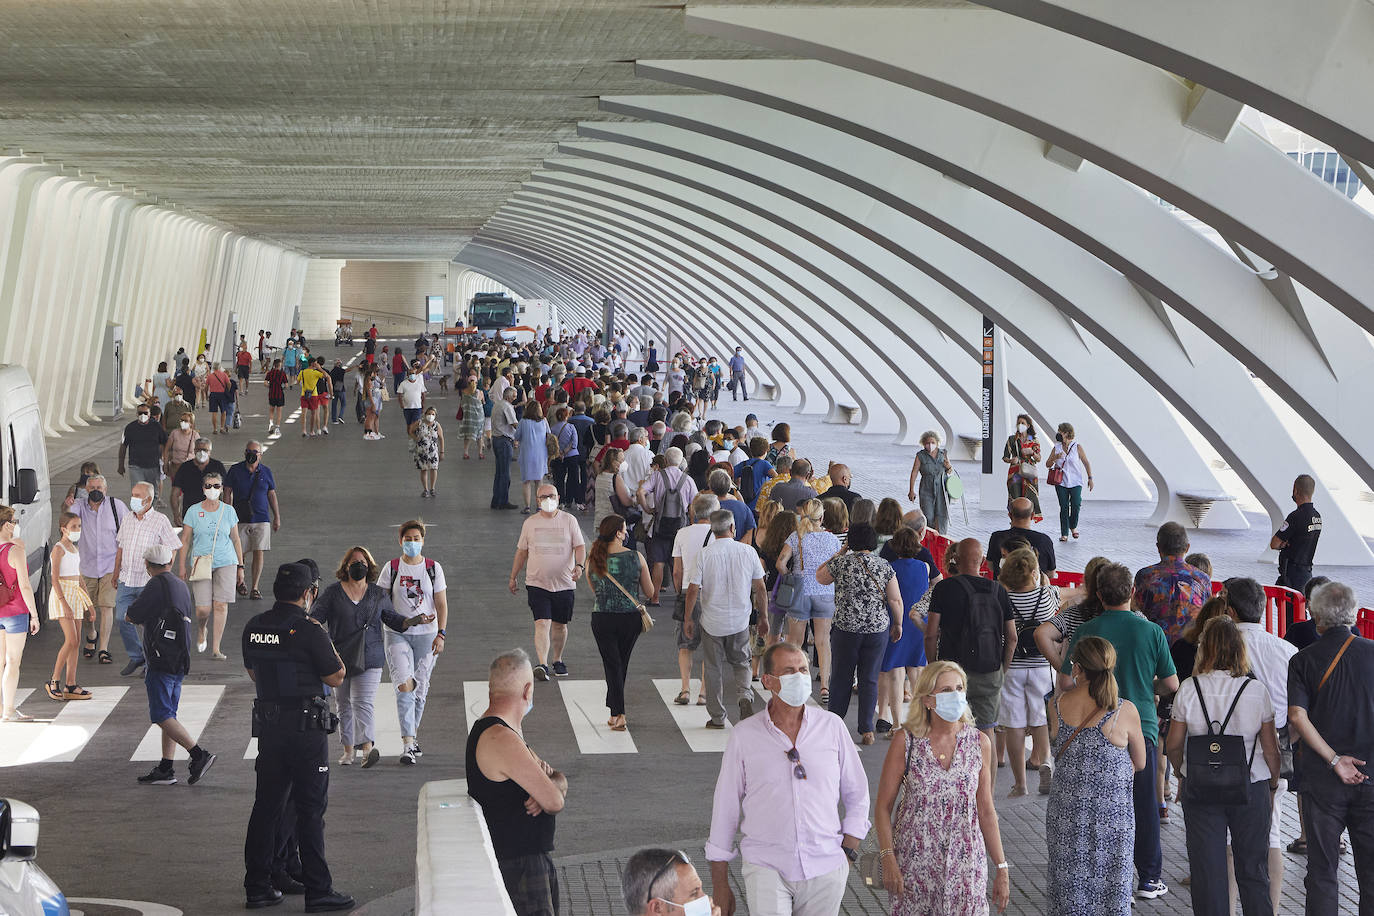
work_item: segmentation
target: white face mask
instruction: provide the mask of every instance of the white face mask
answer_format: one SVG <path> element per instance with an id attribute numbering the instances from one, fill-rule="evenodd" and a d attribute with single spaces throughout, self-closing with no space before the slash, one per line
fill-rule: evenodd
<path id="1" fill-rule="evenodd" d="M 204 498 L 209 501 L 217 501 L 219 498 L 222 490 L 218 489 L 204 488 L 203 491 Z"/>
<path id="2" fill-rule="evenodd" d="M 195 454 L 196 461 L 200 463 L 204 463 L 208 462 L 210 452 L 203 450 L 197 450 Z"/>
<path id="3" fill-rule="evenodd" d="M 130 510 L 136 514 L 140 513 L 147 508 L 147 501 L 143 498 L 134 496 L 129 499 Z"/>
<path id="4" fill-rule="evenodd" d="M 806 672 L 795 672 L 778 676 L 780 687 L 773 693 L 777 698 L 788 705 L 794 707 L 799 707 L 803 705 L 810 694 L 810 674 Z"/>
<path id="5" fill-rule="evenodd" d="M 932 455 L 936 454 L 938 448 L 938 444 L 933 442 L 929 442 L 926 446 L 927 451 Z"/>
<path id="6" fill-rule="evenodd" d="M 180 421 L 180 428 L 183 430 L 189 430 L 191 427 L 191 423 L 188 421 Z"/>
<path id="7" fill-rule="evenodd" d="M 653 898 L 675 907 L 680 907 L 683 911 L 683 916 L 709 916 L 712 912 L 712 899 L 708 896 L 703 896 L 689 901 L 685 904 L 678 904 L 660 897 Z"/>
<path id="8" fill-rule="evenodd" d="M 149 422 L 149 414 L 138 414 L 138 423 L 145 424 Z"/>
<path id="9" fill-rule="evenodd" d="M 964 691 L 941 692 L 935 696 L 936 701 L 934 709 L 935 713 L 947 722 L 957 722 L 963 715 L 966 704 L 966 695 Z"/>
<path id="10" fill-rule="evenodd" d="M 1017 424 L 1017 431 L 1022 434 L 1026 433 L 1028 428 L 1026 424 Z"/>
<path id="11" fill-rule="evenodd" d="M 546 512 L 555 512 L 558 508 L 558 497 L 554 496 L 551 496 L 540 499 L 539 504 L 541 509 Z"/>
<path id="12" fill-rule="evenodd" d="M 80 530 L 67 532 L 66 537 L 74 544 L 79 542 L 81 534 Z"/>

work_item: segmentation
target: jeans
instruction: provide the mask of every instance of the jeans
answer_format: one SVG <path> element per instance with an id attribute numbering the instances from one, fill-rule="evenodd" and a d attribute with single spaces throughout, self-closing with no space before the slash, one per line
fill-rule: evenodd
<path id="1" fill-rule="evenodd" d="M 1157 762 L 1157 749 L 1154 741 L 1147 737 L 1144 742 L 1146 759 L 1145 765 L 1134 777 L 1132 794 L 1135 817 L 1134 863 L 1141 883 L 1159 879 L 1162 867 L 1162 853 L 1160 843 L 1160 825 L 1155 786 Z"/>
<path id="2" fill-rule="evenodd" d="M 712 721 L 720 723 L 726 720 L 724 697 L 727 680 L 732 680 L 736 702 L 747 699 L 752 702 L 750 632 L 746 629 L 736 633 L 723 636 L 714 636 L 703 631 L 701 641 L 705 664 L 705 675 L 703 687 L 706 697 L 708 713 Z"/>
<path id="3" fill-rule="evenodd" d="M 130 661 L 144 662 L 145 658 L 137 625 L 124 620 L 127 610 L 142 591 L 143 587 L 132 587 L 121 584 L 117 588 L 117 594 L 114 612 L 120 635 Z"/>
<path id="4" fill-rule="evenodd" d="M 381 676 L 381 668 L 373 668 L 348 678 L 335 691 L 338 707 L 340 737 L 344 746 L 353 747 L 374 742 L 374 703 Z"/>
<path id="5" fill-rule="evenodd" d="M 1235 806 L 1212 805 L 1183 801 L 1188 859 L 1193 874 L 1205 879 L 1193 881 L 1190 887 L 1194 916 L 1229 916 L 1231 911 L 1227 882 L 1219 879 L 1227 870 L 1226 856 L 1229 830 L 1236 879 L 1243 916 L 1272 916 L 1273 908 L 1270 898 L 1268 864 L 1268 840 L 1271 814 L 1268 781 L 1258 781 L 1251 784 L 1248 804 Z"/>
<path id="6" fill-rule="evenodd" d="M 637 640 L 643 629 L 639 613 L 619 613 L 597 612 L 591 615 L 591 629 L 601 656 L 607 688 L 606 704 L 612 716 L 623 715 L 625 711 L 624 690 L 630 656 Z"/>
<path id="7" fill-rule="evenodd" d="M 1306 916 L 1334 916 L 1341 911 L 1338 878 L 1340 836 L 1343 829 L 1349 829 L 1359 892 L 1359 916 L 1374 916 L 1374 785 L 1346 786 L 1324 773 L 1312 778 L 1304 777 L 1301 793 L 1303 818 L 1307 837 Z"/>
<path id="8" fill-rule="evenodd" d="M 131 488 L 139 483 L 147 483 L 151 485 L 156 493 L 160 475 L 160 468 L 156 465 L 148 468 L 130 465 L 128 471 Z"/>
<path id="9" fill-rule="evenodd" d="M 494 475 L 491 508 L 496 509 L 504 505 L 509 504 L 510 468 L 513 455 L 513 442 L 510 438 L 503 436 L 493 436 L 492 441 Z"/>
<path id="10" fill-rule="evenodd" d="M 385 634 L 386 654 L 392 682 L 399 685 L 414 677 L 416 684 L 415 689 L 408 692 L 396 691 L 396 702 L 402 737 L 415 737 L 423 714 L 430 678 L 436 658 L 432 649 L 434 634 L 393 633 L 388 630 Z"/>
<path id="11" fill-rule="evenodd" d="M 338 391 L 334 393 L 331 403 L 331 412 L 330 421 L 333 422 L 342 419 L 346 406 L 346 394 L 342 391 Z"/>
<path id="12" fill-rule="evenodd" d="M 831 654 L 830 694 L 828 704 L 829 711 L 843 719 L 848 711 L 851 695 L 851 684 L 858 670 L 858 733 L 874 732 L 880 666 L 889 637 L 888 631 L 873 633 L 855 633 L 832 627 L 830 636 Z"/>
<path id="13" fill-rule="evenodd" d="M 1068 537 L 1071 531 L 1077 529 L 1079 521 L 1079 515 L 1082 502 L 1082 485 L 1073 487 L 1055 486 L 1060 508 L 1059 516 L 1061 532 L 1061 536 Z"/>

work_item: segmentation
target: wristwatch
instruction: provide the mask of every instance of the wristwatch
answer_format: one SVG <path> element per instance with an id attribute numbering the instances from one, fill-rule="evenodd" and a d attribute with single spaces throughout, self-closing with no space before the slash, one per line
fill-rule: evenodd
<path id="1" fill-rule="evenodd" d="M 851 863 L 857 863 L 859 856 L 858 848 L 852 848 L 841 846 L 844 853 Z"/>
<path id="2" fill-rule="evenodd" d="M 1330 761 L 1329 766 L 1332 770 L 1336 767 L 1343 755 L 1337 754 Z"/>

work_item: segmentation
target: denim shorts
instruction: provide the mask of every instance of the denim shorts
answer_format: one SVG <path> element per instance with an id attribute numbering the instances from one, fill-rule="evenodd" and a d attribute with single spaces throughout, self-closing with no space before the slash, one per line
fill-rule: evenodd
<path id="1" fill-rule="evenodd" d="M 806 595 L 800 606 L 786 612 L 786 616 L 791 619 L 798 620 L 833 619 L 835 612 L 834 596 L 833 592 L 822 592 Z"/>
<path id="2" fill-rule="evenodd" d="M 29 614 L 26 612 L 22 614 L 3 617 L 0 617 L 0 630 L 8 634 L 27 634 L 29 629 Z"/>
<path id="3" fill-rule="evenodd" d="M 145 673 L 145 685 L 149 703 L 150 721 L 155 724 L 170 719 L 174 719 L 177 715 L 183 677 L 153 670 L 149 667 Z"/>

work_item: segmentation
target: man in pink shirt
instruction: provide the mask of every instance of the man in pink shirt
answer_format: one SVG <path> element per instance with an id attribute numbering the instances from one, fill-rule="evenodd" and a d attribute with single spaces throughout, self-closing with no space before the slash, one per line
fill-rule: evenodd
<path id="1" fill-rule="evenodd" d="M 541 483 L 537 492 L 539 512 L 527 518 L 523 524 L 508 584 L 511 594 L 517 593 L 519 572 L 524 567 L 528 602 L 534 618 L 534 639 L 538 662 L 533 673 L 537 680 L 548 681 L 550 676 L 567 677 L 568 671 L 562 657 L 567 638 L 567 629 L 573 614 L 576 580 L 585 569 L 585 540 L 575 516 L 560 510 L 558 492 L 552 483 Z M 548 662 L 552 652 L 552 668 Z"/>
<path id="2" fill-rule="evenodd" d="M 734 728 L 725 751 L 715 791 L 710 836 L 704 851 L 710 862 L 713 900 L 725 915 L 735 912 L 735 897 L 729 885 L 728 864 L 738 852 L 743 858 L 743 876 L 750 912 L 756 916 L 837 916 L 853 856 L 870 827 L 868 782 L 856 749 L 841 718 L 806 704 L 812 689 L 806 655 L 792 643 L 780 642 L 767 649 L 761 663 L 763 686 L 774 694 L 765 715 L 753 715 Z M 743 833 L 736 850 L 736 831 Z"/>

